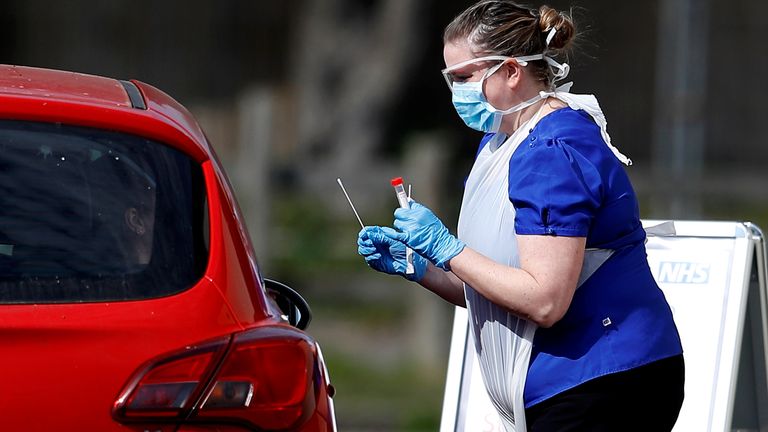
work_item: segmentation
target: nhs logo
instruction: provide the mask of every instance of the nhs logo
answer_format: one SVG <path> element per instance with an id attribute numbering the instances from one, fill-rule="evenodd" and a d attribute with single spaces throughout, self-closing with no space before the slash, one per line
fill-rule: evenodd
<path id="1" fill-rule="evenodd" d="M 661 283 L 686 284 L 707 284 L 709 280 L 711 265 L 701 263 L 669 261 L 660 261 L 657 273 L 657 281 Z"/>

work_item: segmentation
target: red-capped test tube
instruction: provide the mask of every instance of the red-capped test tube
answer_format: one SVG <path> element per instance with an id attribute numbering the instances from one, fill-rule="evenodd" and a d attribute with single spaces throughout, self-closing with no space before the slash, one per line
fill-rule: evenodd
<path id="1" fill-rule="evenodd" d="M 398 177 L 391 180 L 391 185 L 394 187 L 399 204 L 400 208 L 410 208 L 409 197 L 406 193 L 403 185 L 403 181 L 402 177 Z M 406 250 L 406 262 L 407 260 L 406 274 L 414 274 L 413 259 L 413 253 L 412 249 L 408 248 Z"/>

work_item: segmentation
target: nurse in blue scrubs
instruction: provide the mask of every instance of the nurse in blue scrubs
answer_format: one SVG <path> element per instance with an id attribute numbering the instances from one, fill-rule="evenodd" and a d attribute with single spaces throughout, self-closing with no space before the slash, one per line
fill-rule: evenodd
<path id="1" fill-rule="evenodd" d="M 358 249 L 372 268 L 417 282 L 451 303 L 468 308 L 470 324 L 486 389 L 507 431 L 671 431 L 683 401 L 684 367 L 681 343 L 668 303 L 651 275 L 645 248 L 645 234 L 639 218 L 638 202 L 624 167 L 632 163 L 611 144 L 604 116 L 594 96 L 571 94 L 569 84 L 559 84 L 568 73 L 568 64 L 561 63 L 577 33 L 571 17 L 545 6 L 533 10 L 507 0 L 483 0 L 466 9 L 449 24 L 444 33 L 445 76 L 458 114 L 469 127 L 484 132 L 464 192 L 457 236 L 453 235 L 432 211 L 414 201 L 408 209 L 396 209 L 394 227 L 365 227 L 359 234 Z M 413 248 L 415 273 L 406 272 L 405 247 Z"/>

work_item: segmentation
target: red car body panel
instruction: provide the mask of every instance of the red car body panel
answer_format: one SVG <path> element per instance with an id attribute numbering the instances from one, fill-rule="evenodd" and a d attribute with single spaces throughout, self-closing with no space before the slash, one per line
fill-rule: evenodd
<path id="1" fill-rule="evenodd" d="M 167 353 L 206 341 L 266 325 L 286 325 L 275 305 L 267 300 L 253 249 L 228 181 L 201 129 L 188 111 L 164 93 L 146 84 L 132 81 L 142 94 L 147 110 L 133 108 L 124 86 L 117 80 L 74 73 L 13 66 L 0 66 L 0 118 L 75 125 L 122 132 L 142 136 L 179 149 L 201 164 L 205 179 L 209 211 L 210 244 L 208 262 L 204 277 L 192 287 L 175 295 L 144 300 L 101 303 L 0 305 L 0 365 L 2 385 L 0 392 L 0 429 L 36 431 L 71 430 L 107 431 L 118 430 L 187 431 L 248 430 L 238 426 L 161 423 L 120 424 L 111 415 L 117 397 L 140 366 Z M 299 430 L 308 431 L 336 430 L 328 385 L 320 385 L 317 397 L 317 409 Z M 318 350 L 316 361 L 320 364 L 321 382 L 328 384 L 327 373 Z"/>
<path id="2" fill-rule="evenodd" d="M 0 65 L 0 87 L 5 95 L 15 95 L 41 99 L 88 103 L 94 103 L 131 108 L 132 105 L 128 96 L 121 84 L 117 81 L 112 79 L 70 72 L 58 71 L 9 65 Z"/>

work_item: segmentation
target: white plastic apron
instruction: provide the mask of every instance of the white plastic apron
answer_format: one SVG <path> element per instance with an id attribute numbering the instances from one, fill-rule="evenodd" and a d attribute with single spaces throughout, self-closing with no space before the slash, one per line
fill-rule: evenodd
<path id="1" fill-rule="evenodd" d="M 510 159 L 515 150 L 527 137 L 540 118 L 539 112 L 531 119 L 520 127 L 506 141 L 500 133 L 488 142 L 478 155 L 466 182 L 458 225 L 458 237 L 474 250 L 499 263 L 519 268 L 518 246 L 514 229 L 515 210 L 509 198 L 508 181 Z M 523 394 L 530 358 L 533 338 L 537 327 L 534 323 L 521 319 L 483 297 L 470 286 L 465 284 L 464 288 L 470 327 L 485 386 L 507 432 L 526 432 Z M 553 92 L 542 94 L 555 97 L 567 103 L 572 109 L 583 109 L 592 116 L 601 129 L 605 142 L 622 162 L 630 164 L 629 160 L 610 145 L 605 119 L 593 95 L 575 95 L 559 91 L 570 87 L 570 83 Z M 585 261 L 578 283 L 579 287 L 603 262 L 609 258 L 613 251 L 603 250 L 586 250 Z"/>

